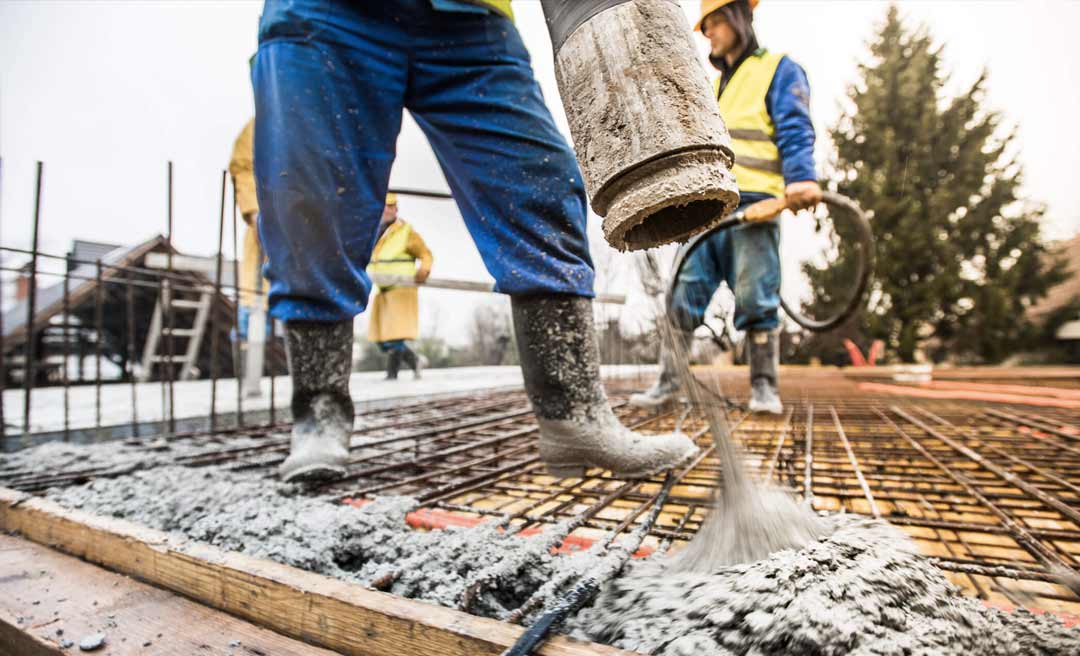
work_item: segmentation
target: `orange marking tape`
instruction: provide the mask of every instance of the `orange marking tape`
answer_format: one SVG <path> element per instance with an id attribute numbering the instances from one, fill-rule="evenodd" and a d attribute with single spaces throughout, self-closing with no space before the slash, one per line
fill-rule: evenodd
<path id="1" fill-rule="evenodd" d="M 487 521 L 484 517 L 466 515 L 435 509 L 422 508 L 406 514 L 406 522 L 413 528 L 424 530 L 440 530 L 452 527 L 460 527 L 469 528 L 477 526 Z M 553 554 L 566 554 L 587 550 L 596 543 L 596 539 L 571 534 L 557 547 L 551 550 Z M 653 547 L 643 546 L 633 554 L 634 559 L 650 556 L 654 551 Z M 515 535 L 522 537 L 536 535 L 542 532 L 542 527 L 533 527 L 524 529 Z M 367 504 L 370 500 L 349 498 L 342 501 L 347 504 L 359 507 Z"/>
<path id="2" fill-rule="evenodd" d="M 957 381 L 946 381 L 934 380 L 928 384 L 935 389 L 943 389 L 981 391 L 999 393 L 1018 394 L 1032 396 L 1045 396 L 1064 399 L 1080 400 L 1080 390 L 1076 389 L 1022 385 L 981 383 Z"/>
<path id="3" fill-rule="evenodd" d="M 970 400 L 1017 404 L 1068 409 L 1080 409 L 1080 400 L 1076 400 L 1046 397 L 984 392 L 973 390 L 936 390 L 918 386 L 893 385 L 880 383 L 862 382 L 856 386 L 863 391 L 920 398 L 939 399 Z"/>

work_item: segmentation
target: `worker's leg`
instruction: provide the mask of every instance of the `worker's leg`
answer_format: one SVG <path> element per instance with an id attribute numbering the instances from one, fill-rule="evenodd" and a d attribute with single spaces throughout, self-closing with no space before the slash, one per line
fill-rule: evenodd
<path id="1" fill-rule="evenodd" d="M 716 290 L 724 279 L 724 267 L 722 257 L 728 250 L 729 237 L 723 232 L 717 232 L 696 243 L 693 249 L 684 255 L 680 253 L 682 260 L 670 293 L 670 305 L 667 309 L 668 326 L 661 326 L 660 371 L 657 380 L 648 390 L 631 396 L 630 403 L 639 407 L 655 407 L 671 402 L 679 391 L 678 359 L 689 356 L 694 330 L 704 323 L 706 310 Z"/>
<path id="2" fill-rule="evenodd" d="M 736 329 L 747 331 L 772 331 L 779 326 L 780 289 L 779 224 L 774 221 L 746 225 L 730 230 L 730 249 L 734 265 L 727 281 L 735 296 L 735 311 L 734 322 Z"/>
<path id="3" fill-rule="evenodd" d="M 267 1 L 260 25 L 260 43 L 253 67 L 257 120 L 255 135 L 255 164 L 260 214 L 260 238 L 268 257 L 266 271 L 270 284 L 270 312 L 281 320 L 337 321 L 351 319 L 365 309 L 371 286 L 365 270 L 373 248 L 399 134 L 408 69 L 407 35 L 393 17 L 392 3 L 327 3 L 311 0 Z"/>
<path id="4" fill-rule="evenodd" d="M 286 479 L 328 477 L 343 474 L 354 411 L 347 386 L 352 344 L 352 318 L 365 308 L 371 284 L 365 272 L 382 210 L 399 127 L 407 76 L 408 40 L 401 23 L 394 20 L 394 3 L 326 3 L 313 0 L 267 1 L 260 21 L 258 50 L 253 67 L 257 120 L 255 132 L 255 168 L 260 211 L 260 238 L 267 254 L 271 315 L 286 322 L 293 385 L 294 445 L 280 472 Z"/>
<path id="5" fill-rule="evenodd" d="M 389 340 L 377 343 L 379 350 L 387 355 L 386 380 L 397 380 L 404 353 L 407 349 L 404 340 Z"/>
<path id="6" fill-rule="evenodd" d="M 422 378 L 422 371 L 426 364 L 426 358 L 418 354 L 409 347 L 408 344 L 403 342 L 404 348 L 402 352 L 402 362 L 413 371 L 414 380 Z"/>
<path id="7" fill-rule="evenodd" d="M 774 221 L 749 225 L 731 231 L 732 250 L 734 259 L 734 277 L 729 282 L 736 296 L 735 327 L 746 331 L 751 383 L 750 411 L 782 414 L 783 407 L 778 391 L 779 335 L 778 336 L 780 295 L 779 225 Z"/>
<path id="8" fill-rule="evenodd" d="M 638 476 L 678 465 L 697 451 L 686 436 L 641 437 L 622 426 L 611 410 L 600 382 L 598 353 L 591 304 L 593 273 L 586 234 L 586 201 L 581 174 L 568 144 L 558 131 L 534 80 L 527 52 L 512 22 L 496 15 L 432 14 L 429 21 L 414 24 L 418 37 L 406 103 L 435 150 L 463 216 L 498 290 L 510 294 L 525 384 L 540 424 L 540 453 L 554 475 L 580 475 L 589 466 L 605 467 L 620 475 Z"/>

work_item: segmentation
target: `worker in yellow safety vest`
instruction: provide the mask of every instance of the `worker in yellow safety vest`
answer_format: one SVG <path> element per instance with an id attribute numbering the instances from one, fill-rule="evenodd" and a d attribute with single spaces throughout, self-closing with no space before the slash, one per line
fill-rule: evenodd
<path id="1" fill-rule="evenodd" d="M 388 355 L 386 379 L 396 379 L 402 361 L 413 370 L 415 379 L 420 377 L 424 359 L 409 348 L 405 341 L 418 337 L 418 289 L 413 286 L 382 286 L 378 284 L 377 276 L 403 276 L 413 279 L 417 284 L 426 281 L 431 271 L 433 256 L 421 236 L 405 221 L 398 217 L 397 194 L 389 193 L 386 199 L 376 242 L 367 271 L 375 280 L 377 291 L 371 306 L 368 333 L 369 340 L 377 344 L 380 350 Z"/>
<path id="2" fill-rule="evenodd" d="M 720 113 L 732 137 L 735 164 L 733 171 L 740 191 L 740 208 L 771 198 L 784 198 L 791 210 L 811 208 L 821 201 L 822 191 L 817 181 L 813 150 L 816 137 L 809 113 L 809 84 L 804 70 L 786 55 L 760 47 L 753 26 L 753 12 L 760 0 L 702 0 L 700 18 L 695 27 L 710 41 L 710 61 L 719 72 L 714 88 Z M 749 410 L 780 414 L 783 408 L 778 389 L 780 280 L 779 227 L 775 220 L 715 232 L 686 245 L 676 261 L 681 262 L 671 295 L 669 311 L 676 338 L 688 347 L 695 329 L 704 323 L 706 309 L 719 285 L 725 281 L 735 296 L 734 328 L 746 332 L 751 384 Z M 670 348 L 661 353 L 661 372 L 653 388 L 631 397 L 631 403 L 641 407 L 654 407 L 670 401 L 680 388 Z"/>

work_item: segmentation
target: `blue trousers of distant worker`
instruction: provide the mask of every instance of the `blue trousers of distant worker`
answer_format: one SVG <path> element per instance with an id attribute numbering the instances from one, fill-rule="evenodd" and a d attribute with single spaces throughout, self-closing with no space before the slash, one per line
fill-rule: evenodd
<path id="1" fill-rule="evenodd" d="M 721 283 L 726 282 L 735 296 L 735 329 L 761 331 L 774 329 L 779 323 L 780 287 L 779 224 L 774 220 L 715 232 L 697 242 L 686 256 L 678 273 L 671 303 L 671 318 L 683 331 L 692 331 L 704 323 L 706 308 Z M 743 194 L 740 208 L 769 197 L 762 194 Z"/>
<path id="2" fill-rule="evenodd" d="M 469 231 L 499 292 L 516 295 L 561 293 L 592 297 L 594 274 L 586 234 L 586 200 L 582 177 L 571 149 L 555 125 L 532 73 L 529 56 L 513 23 L 500 15 L 436 11 L 429 0 L 381 2 L 333 0 L 266 0 L 259 28 L 259 46 L 252 73 L 256 99 L 255 162 L 261 239 L 268 257 L 270 313 L 281 320 L 339 321 L 364 311 L 372 284 L 365 270 L 374 246 L 404 109 L 408 109 L 430 142 Z"/>
<path id="3" fill-rule="evenodd" d="M 405 340 L 399 340 L 392 340 L 376 343 L 380 351 L 384 353 L 403 353 L 408 350 Z"/>

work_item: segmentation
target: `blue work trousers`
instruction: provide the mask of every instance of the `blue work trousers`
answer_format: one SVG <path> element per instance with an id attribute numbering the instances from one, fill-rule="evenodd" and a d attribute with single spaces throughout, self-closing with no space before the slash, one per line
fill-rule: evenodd
<path id="1" fill-rule="evenodd" d="M 405 340 L 398 339 L 400 340 L 390 340 L 382 342 L 376 342 L 377 346 L 382 353 L 403 353 L 408 349 Z"/>
<path id="2" fill-rule="evenodd" d="M 685 257 L 676 278 L 676 282 L 671 301 L 671 318 L 683 331 L 692 331 L 704 323 L 706 309 L 720 284 L 726 282 L 735 296 L 735 329 L 761 331 L 774 329 L 779 323 L 780 290 L 779 223 L 774 220 L 769 222 L 748 224 L 731 229 L 718 231 L 698 241 Z M 769 197 L 761 194 L 743 194 L 740 208 Z"/>
<path id="3" fill-rule="evenodd" d="M 267 0 L 260 23 L 259 46 L 252 73 L 256 99 L 255 166 L 260 213 L 260 237 L 268 258 L 270 312 L 276 319 L 346 320 L 364 311 L 372 284 L 365 270 L 373 250 L 404 110 L 408 109 L 430 142 L 469 231 L 499 292 L 524 295 L 557 293 L 592 296 L 594 275 L 586 234 L 586 199 L 582 177 L 570 147 L 557 129 L 534 78 L 529 56 L 512 22 L 498 14 L 435 11 L 428 0 L 346 2 L 342 0 Z M 402 171 L 406 186 L 431 186 L 408 178 Z"/>

